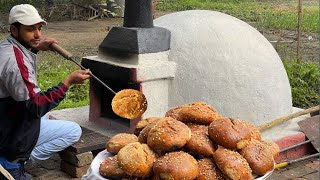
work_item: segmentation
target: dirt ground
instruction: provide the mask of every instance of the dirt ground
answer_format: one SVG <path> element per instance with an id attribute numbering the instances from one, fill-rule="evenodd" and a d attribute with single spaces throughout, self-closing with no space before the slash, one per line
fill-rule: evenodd
<path id="1" fill-rule="evenodd" d="M 48 26 L 44 30 L 44 37 L 53 37 L 59 40 L 60 45 L 77 56 L 80 57 L 91 55 L 96 55 L 99 45 L 103 40 L 106 36 L 110 29 L 115 26 L 122 26 L 123 22 L 123 18 L 102 18 L 100 19 L 96 19 L 92 21 L 61 21 L 49 22 Z M 264 29 L 258 29 L 273 45 L 279 54 L 282 59 L 295 59 L 293 58 L 296 54 L 297 44 L 297 36 L 295 31 L 282 30 Z M 319 37 L 317 33 L 302 33 L 302 60 L 307 61 L 320 61 L 319 51 L 320 53 L 319 41 Z M 171 12 L 157 12 L 155 15 L 156 18 L 163 15 L 170 13 Z M 255 26 L 255 23 L 250 25 Z"/>

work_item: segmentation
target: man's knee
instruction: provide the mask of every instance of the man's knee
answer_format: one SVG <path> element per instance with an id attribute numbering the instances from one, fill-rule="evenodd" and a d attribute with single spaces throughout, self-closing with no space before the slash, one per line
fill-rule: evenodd
<path id="1" fill-rule="evenodd" d="M 72 123 L 71 128 L 69 135 L 68 135 L 71 142 L 69 143 L 73 143 L 72 144 L 78 141 L 79 141 L 80 138 L 82 134 L 82 130 L 80 126 L 76 123 L 74 122 L 70 122 Z"/>

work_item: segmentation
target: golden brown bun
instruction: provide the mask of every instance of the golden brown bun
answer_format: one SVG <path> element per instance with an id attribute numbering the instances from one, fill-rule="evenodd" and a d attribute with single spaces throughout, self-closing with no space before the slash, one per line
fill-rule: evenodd
<path id="1" fill-rule="evenodd" d="M 206 103 L 202 102 L 193 102 L 195 103 L 186 104 L 182 106 L 173 108 L 169 110 L 166 114 L 166 117 L 171 117 L 176 119 L 185 123 L 191 123 L 208 125 L 213 121 L 218 118 L 219 118 L 219 115 L 215 109 L 210 105 Z"/>
<path id="2" fill-rule="evenodd" d="M 251 139 L 255 139 L 260 141 L 261 139 L 261 135 L 258 129 L 253 123 L 246 121 L 242 120 L 242 121 L 247 128 L 249 129 L 250 133 Z"/>
<path id="3" fill-rule="evenodd" d="M 142 177 L 148 177 L 152 176 L 152 171 L 153 165 L 156 160 L 156 156 L 154 152 L 145 144 L 142 144 L 138 142 L 134 142 L 136 143 L 131 143 L 122 148 L 118 153 L 117 157 L 118 159 L 118 163 L 119 165 L 125 173 L 131 176 Z"/>
<path id="4" fill-rule="evenodd" d="M 216 120 L 211 123 L 208 130 L 209 136 L 215 143 L 224 147 L 234 149 L 241 149 L 246 146 L 249 142 L 251 138 L 249 129 L 245 127 L 243 123 L 239 120 L 231 118 L 227 118 L 225 117 Z"/>
<path id="5" fill-rule="evenodd" d="M 151 118 L 147 118 L 142 120 L 138 122 L 135 128 L 134 133 L 136 136 L 140 136 L 139 135 L 143 128 L 145 127 L 149 124 L 156 121 L 160 120 L 160 118 L 158 117 L 149 117 Z"/>
<path id="6" fill-rule="evenodd" d="M 176 150 L 184 146 L 191 137 L 191 131 L 187 125 L 170 117 L 165 117 L 158 121 L 157 121 L 153 127 L 149 132 L 147 139 L 147 143 L 151 149 L 153 149 L 155 152 L 160 153 L 168 152 Z"/>
<path id="7" fill-rule="evenodd" d="M 181 151 L 179 152 L 171 152 L 166 154 L 158 159 L 155 163 L 153 169 L 154 173 L 162 179 L 165 180 L 191 180 L 195 178 L 196 178 L 199 173 L 199 170 L 197 162 L 194 158 L 194 157 L 190 155 L 187 153 Z"/>
<path id="8" fill-rule="evenodd" d="M 203 158 L 205 159 L 201 159 L 198 161 L 199 171 L 200 171 L 198 176 L 194 179 L 197 180 L 227 180 L 227 179 L 224 175 L 216 165 L 213 161 L 213 159 L 209 158 Z"/>
<path id="9" fill-rule="evenodd" d="M 120 178 L 125 176 L 126 175 L 125 173 L 118 165 L 117 157 L 115 156 L 111 157 L 109 157 L 104 160 L 100 165 L 99 169 L 99 173 L 104 177 L 109 178 Z"/>
<path id="10" fill-rule="evenodd" d="M 177 120 L 179 120 L 179 115 L 178 114 L 180 110 L 182 107 L 183 106 L 178 106 L 180 107 L 175 107 L 170 109 L 165 113 L 165 117 L 171 117 Z"/>
<path id="11" fill-rule="evenodd" d="M 111 103 L 113 112 L 119 116 L 129 119 L 134 119 L 141 116 L 146 110 L 147 108 L 147 101 L 144 95 L 140 92 L 136 90 L 132 89 L 124 89 L 120 91 L 116 93 L 116 94 L 113 98 Z"/>
<path id="12" fill-rule="evenodd" d="M 210 157 L 212 156 L 215 149 L 214 145 L 212 141 L 209 137 L 208 132 L 208 126 L 202 125 L 187 124 L 191 131 L 191 138 L 186 144 L 184 147 L 186 151 L 192 154 L 196 154 L 202 157 Z"/>
<path id="13" fill-rule="evenodd" d="M 261 143 L 263 143 L 266 147 L 267 148 L 270 150 L 274 158 L 275 158 L 280 154 L 280 150 L 279 146 L 275 143 L 271 141 L 261 141 Z"/>
<path id="14" fill-rule="evenodd" d="M 138 137 L 137 136 L 133 134 L 123 133 L 119 133 L 111 138 L 106 144 L 106 148 L 108 152 L 115 154 L 117 154 L 119 150 L 125 146 L 130 143 L 136 142 L 138 141 Z"/>
<path id="15" fill-rule="evenodd" d="M 153 122 L 149 124 L 144 128 L 143 128 L 138 137 L 138 141 L 141 143 L 147 144 L 147 141 L 148 135 L 150 131 L 156 124 L 156 122 Z"/>
<path id="16" fill-rule="evenodd" d="M 246 159 L 250 166 L 253 172 L 254 173 L 258 175 L 263 175 L 273 169 L 274 165 L 274 161 L 273 156 L 271 152 L 264 144 L 257 140 L 254 139 L 250 141 L 250 142 L 245 148 L 241 149 L 240 154 Z"/>
<path id="17" fill-rule="evenodd" d="M 249 165 L 245 158 L 241 156 L 238 152 L 226 149 L 222 147 L 219 147 L 215 152 L 213 156 L 213 158 L 216 164 L 219 168 L 229 179 L 234 180 L 249 180 L 253 179 L 252 174 L 252 170 L 251 170 Z"/>

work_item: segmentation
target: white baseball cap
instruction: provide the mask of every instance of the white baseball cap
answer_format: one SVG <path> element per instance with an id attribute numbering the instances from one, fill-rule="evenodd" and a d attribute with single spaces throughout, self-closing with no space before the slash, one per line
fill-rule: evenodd
<path id="1" fill-rule="evenodd" d="M 21 4 L 13 7 L 12 8 L 10 11 L 9 16 L 9 24 L 14 24 L 12 23 L 18 22 L 24 25 L 28 25 L 27 26 L 36 24 L 41 23 L 42 23 L 47 26 L 47 22 L 41 18 L 38 12 L 35 7 L 29 4 Z"/>

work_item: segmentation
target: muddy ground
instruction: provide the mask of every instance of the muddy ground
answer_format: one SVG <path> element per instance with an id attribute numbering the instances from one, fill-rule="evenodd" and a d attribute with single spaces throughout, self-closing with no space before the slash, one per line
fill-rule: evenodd
<path id="1" fill-rule="evenodd" d="M 57 21 L 49 22 L 49 24 L 44 30 L 44 37 L 53 37 L 59 39 L 60 45 L 64 47 L 75 55 L 80 57 L 90 55 L 97 55 L 97 50 L 99 45 L 112 27 L 115 26 L 121 26 L 123 22 L 123 18 L 104 18 L 100 18 L 90 21 Z M 266 29 L 258 29 L 273 45 L 279 54 L 282 59 L 294 59 L 296 54 L 297 44 L 297 36 L 295 31 Z M 302 33 L 302 60 L 307 61 L 319 61 L 320 59 L 319 54 L 320 50 L 319 45 L 319 35 L 316 33 Z M 171 12 L 158 12 L 154 15 L 157 17 L 164 15 Z M 250 25 L 255 26 L 255 23 Z"/>

